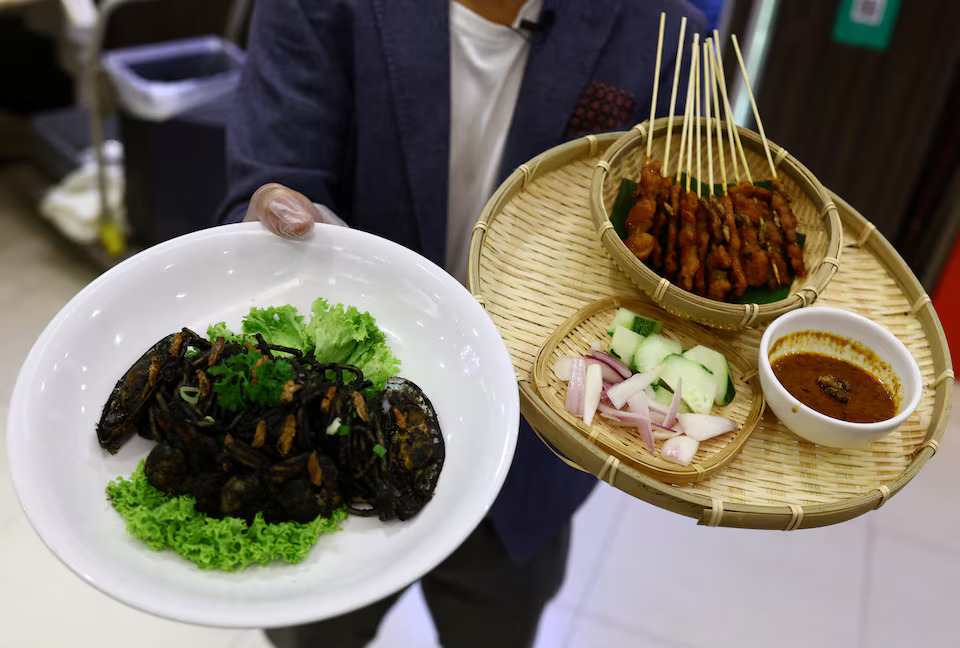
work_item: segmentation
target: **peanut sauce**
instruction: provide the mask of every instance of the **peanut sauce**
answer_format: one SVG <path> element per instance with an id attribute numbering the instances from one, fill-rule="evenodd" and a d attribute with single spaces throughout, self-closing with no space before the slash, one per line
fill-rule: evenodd
<path id="1" fill-rule="evenodd" d="M 869 423 L 890 419 L 896 414 L 894 397 L 884 383 L 865 370 L 851 363 L 818 353 L 801 352 L 787 354 L 777 359 L 772 365 L 773 373 L 787 391 L 804 404 L 825 415 L 848 422 Z"/>

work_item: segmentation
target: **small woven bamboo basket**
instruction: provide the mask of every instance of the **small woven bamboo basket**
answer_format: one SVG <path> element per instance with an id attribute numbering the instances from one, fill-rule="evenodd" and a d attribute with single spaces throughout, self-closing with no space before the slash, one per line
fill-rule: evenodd
<path id="1" fill-rule="evenodd" d="M 790 433 L 771 412 L 764 412 L 732 456 L 710 475 L 666 481 L 646 467 L 648 457 L 624 445 L 615 451 L 616 438 L 594 435 L 568 421 L 558 385 L 550 385 L 551 359 L 558 348 L 581 353 L 597 330 L 597 317 L 605 317 L 603 309 L 590 316 L 592 303 L 615 297 L 652 313 L 660 307 L 613 263 L 598 240 L 590 208 L 591 185 L 598 160 L 622 132 L 577 139 L 540 154 L 515 170 L 492 196 L 473 231 L 468 268 L 468 286 L 500 331 L 514 364 L 523 416 L 562 460 L 635 497 L 711 526 L 789 530 L 837 524 L 876 509 L 906 485 L 936 452 L 949 417 L 953 387 L 952 364 L 943 331 L 931 301 L 903 260 L 872 224 L 833 194 L 845 241 L 842 266 L 817 301 L 859 313 L 883 325 L 903 342 L 918 361 L 924 386 L 920 403 L 911 418 L 894 433 L 864 449 L 833 449 L 809 443 Z M 724 331 L 684 320 L 684 334 L 718 342 L 755 369 L 763 326 Z M 699 467 L 710 466 L 710 455 L 697 457 Z M 746 427 L 751 411 L 740 410 Z"/>
<path id="2" fill-rule="evenodd" d="M 572 315 L 547 339 L 537 355 L 532 371 L 532 387 L 555 414 L 553 426 L 566 428 L 566 434 L 579 433 L 625 464 L 668 483 L 699 482 L 721 469 L 735 456 L 757 425 L 764 409 L 765 401 L 754 363 L 744 357 L 726 341 L 697 325 L 670 315 L 644 300 L 628 297 L 611 297 L 592 302 Z M 583 356 L 594 342 L 600 341 L 604 345 L 608 343 L 607 327 L 619 307 L 629 308 L 635 313 L 659 320 L 665 324 L 660 335 L 680 342 L 686 350 L 700 343 L 723 354 L 730 364 L 736 392 L 734 399 L 726 406 L 715 408 L 712 414 L 733 419 L 738 426 L 736 431 L 701 442 L 696 455 L 689 465 L 683 466 L 667 461 L 647 448 L 633 428 L 614 425 L 608 420 L 598 416 L 588 428 L 581 418 L 567 414 L 565 407 L 567 384 L 556 376 L 554 369 L 557 360 L 565 356 Z"/>
<path id="3" fill-rule="evenodd" d="M 806 235 L 803 254 L 807 277 L 794 279 L 786 299 L 764 304 L 739 304 L 717 301 L 686 291 L 657 274 L 630 252 L 611 224 L 610 216 L 623 179 L 639 180 L 641 167 L 645 164 L 648 122 L 642 122 L 620 137 L 597 162 L 593 173 L 589 203 L 596 231 L 605 249 L 619 268 L 660 306 L 678 316 L 719 328 L 734 329 L 762 325 L 791 310 L 812 304 L 824 290 L 839 268 L 842 243 L 842 229 L 837 209 L 831 197 L 815 176 L 785 150 L 773 143 L 769 143 L 773 162 L 798 222 L 797 232 Z M 754 181 L 771 179 L 771 171 L 759 134 L 738 127 L 744 155 Z M 653 122 L 652 160 L 666 161 L 666 138 L 668 119 L 660 118 Z M 676 171 L 680 150 L 682 120 L 673 120 L 668 170 Z M 706 185 L 709 181 L 707 144 L 705 139 L 699 143 L 700 172 L 693 164 L 692 173 Z M 721 148 L 714 145 L 711 149 L 714 182 L 720 184 Z M 733 161 L 729 153 L 723 157 L 729 184 L 734 180 Z M 715 122 L 702 118 L 702 127 L 710 133 L 715 127 Z M 722 125 L 720 146 L 728 140 L 726 125 Z M 697 142 L 693 142 L 694 160 L 698 159 Z M 738 163 L 741 177 L 745 178 L 741 159 Z"/>

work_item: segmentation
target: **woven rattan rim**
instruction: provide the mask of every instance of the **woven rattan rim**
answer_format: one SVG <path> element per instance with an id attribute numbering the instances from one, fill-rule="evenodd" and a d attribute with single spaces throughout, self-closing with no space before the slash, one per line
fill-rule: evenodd
<path id="1" fill-rule="evenodd" d="M 543 153 L 526 164 L 527 172 L 514 171 L 489 201 L 471 240 L 467 287 L 477 296 L 503 335 L 517 372 L 522 412 L 540 436 L 570 464 L 574 464 L 631 495 L 663 508 L 714 526 L 783 530 L 824 526 L 852 519 L 880 506 L 902 489 L 937 451 L 949 417 L 953 385 L 952 362 L 940 322 L 922 287 L 903 260 L 875 228 L 841 199 L 832 195 L 847 235 L 842 268 L 819 300 L 834 305 L 840 303 L 882 322 L 905 342 L 920 364 L 926 389 L 917 412 L 903 429 L 903 456 L 847 453 L 850 479 L 837 479 L 836 493 L 809 492 L 823 483 L 822 457 L 811 451 L 809 466 L 791 473 L 789 482 L 771 484 L 737 465 L 743 460 L 752 471 L 758 455 L 755 443 L 770 443 L 760 448 L 763 453 L 776 452 L 781 434 L 785 443 L 796 442 L 777 430 L 756 430 L 731 466 L 696 485 L 670 485 L 631 468 L 578 435 L 568 435 L 550 425 L 553 412 L 538 396 L 528 378 L 537 351 L 565 319 L 591 301 L 616 294 L 644 295 L 614 266 L 595 239 L 589 207 L 590 184 L 598 156 L 623 134 L 615 133 L 574 140 Z M 761 329 L 749 329 L 738 333 L 722 331 L 737 346 L 758 345 Z M 747 489 L 760 485 L 768 493 L 745 496 L 727 483 Z M 760 422 L 765 427 L 780 425 L 766 413 Z M 567 262 L 578 253 L 586 266 Z M 862 291 L 862 282 L 869 280 L 871 291 Z M 876 475 L 862 478 L 864 466 Z"/>
<path id="2" fill-rule="evenodd" d="M 838 213 L 830 194 L 810 171 L 778 145 L 770 142 L 771 152 L 776 157 L 779 177 L 790 180 L 795 197 L 802 196 L 811 202 L 821 219 L 808 223 L 821 228 L 826 236 L 825 247 L 812 255 L 804 255 L 810 267 L 809 277 L 785 299 L 767 304 L 737 304 L 718 302 L 688 292 L 664 280 L 636 258 L 619 238 L 609 220 L 607 179 L 615 169 L 631 163 L 633 167 L 639 167 L 639 158 L 645 155 L 645 129 L 628 131 L 610 146 L 596 165 L 591 183 L 590 207 L 597 235 L 615 263 L 643 290 L 664 308 L 675 314 L 707 325 L 729 329 L 764 324 L 790 310 L 810 305 L 826 287 L 838 269 L 842 240 L 842 229 Z M 737 128 L 756 179 L 769 179 L 770 175 L 759 134 L 742 128 Z M 669 120 L 662 118 L 654 122 L 653 133 L 654 143 L 665 139 Z M 675 121 L 673 125 L 675 143 L 679 146 L 681 124 Z M 663 151 L 658 153 L 655 145 L 653 159 L 663 159 Z M 713 179 L 720 183 L 719 170 Z M 637 179 L 634 173 L 625 174 Z"/>

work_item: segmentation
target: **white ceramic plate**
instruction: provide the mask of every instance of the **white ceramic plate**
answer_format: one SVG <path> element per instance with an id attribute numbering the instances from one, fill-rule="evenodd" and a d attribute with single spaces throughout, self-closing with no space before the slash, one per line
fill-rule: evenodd
<path id="1" fill-rule="evenodd" d="M 303 241 L 289 241 L 268 233 L 259 223 L 247 223 L 204 230 L 152 247 L 108 271 L 73 298 L 43 331 L 23 365 L 11 399 L 8 423 L 8 449 L 13 481 L 24 510 L 40 538 L 75 574 L 118 600 L 145 611 L 181 621 L 229 627 L 270 627 L 322 619 L 355 609 L 390 594 L 422 576 L 450 554 L 483 518 L 501 488 L 515 450 L 519 413 L 515 375 L 506 347 L 485 311 L 457 281 L 422 256 L 387 240 L 346 228 L 319 226 Z M 128 534 L 103 491 L 110 479 L 129 475 L 153 444 L 136 436 L 114 456 L 99 447 L 94 429 L 103 405 L 117 380 L 142 353 L 160 338 L 185 326 L 202 333 L 210 322 L 224 321 L 234 329 L 252 306 L 293 304 L 305 315 L 316 297 L 354 305 L 376 317 L 402 367 L 401 374 L 419 385 L 435 405 L 446 443 L 446 458 L 433 500 L 411 521 L 386 523 L 366 518 L 348 518 L 342 532 L 322 536 L 303 563 L 251 567 L 240 573 L 202 571 L 170 551 L 154 552 Z"/>

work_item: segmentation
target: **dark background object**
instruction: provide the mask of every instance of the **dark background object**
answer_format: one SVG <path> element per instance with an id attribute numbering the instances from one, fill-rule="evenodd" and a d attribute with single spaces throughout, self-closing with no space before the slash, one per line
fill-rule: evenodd
<path id="1" fill-rule="evenodd" d="M 210 34 L 223 34 L 232 8 L 240 0 L 155 0 L 151 2 L 133 2 L 117 7 L 108 23 L 103 46 L 104 52 L 113 49 L 148 44 Z M 96 1 L 97 6 L 101 5 L 101 0 Z"/>
<path id="2" fill-rule="evenodd" d="M 56 48 L 52 39 L 28 30 L 23 17 L 14 13 L 6 14 L 0 12 L 0 109 L 16 115 L 27 115 L 42 110 L 67 106 L 73 102 L 73 81 L 58 65 Z"/>
<path id="3" fill-rule="evenodd" d="M 125 167 L 127 215 L 133 237 L 142 244 L 149 245 L 213 225 L 213 215 L 226 192 L 224 125 L 230 95 L 162 122 L 146 121 L 121 112 L 119 118 L 120 136 L 125 148 Z"/>
<path id="4" fill-rule="evenodd" d="M 939 272 L 929 246 L 941 237 L 952 241 L 956 225 L 934 215 L 948 213 L 939 206 L 958 202 L 960 195 L 948 192 L 946 183 L 934 179 L 951 175 L 946 166 L 956 168 L 956 152 L 951 161 L 943 140 L 951 124 L 955 130 L 958 119 L 955 99 L 960 45 L 955 33 L 960 20 L 960 3 L 950 0 L 902 2 L 889 49 L 881 51 L 843 45 L 831 40 L 838 2 L 780 2 L 770 38 L 769 54 L 756 97 L 768 138 L 785 147 L 829 187 L 872 222 L 906 259 L 931 291 Z M 736 33 L 743 33 L 736 19 L 751 2 L 737 1 L 730 28 Z M 925 242 L 918 232 L 934 232 Z M 732 53 L 724 61 L 729 65 Z"/>

